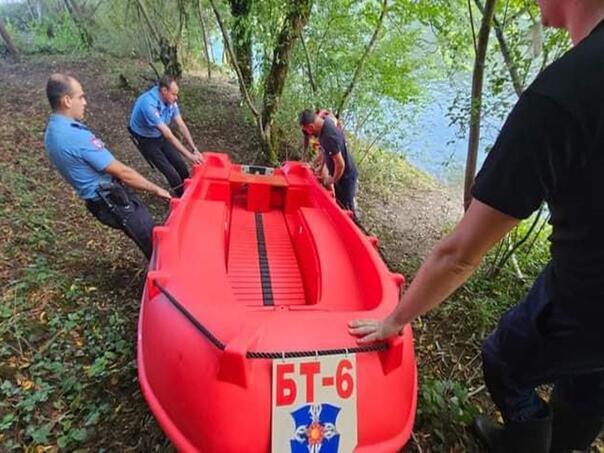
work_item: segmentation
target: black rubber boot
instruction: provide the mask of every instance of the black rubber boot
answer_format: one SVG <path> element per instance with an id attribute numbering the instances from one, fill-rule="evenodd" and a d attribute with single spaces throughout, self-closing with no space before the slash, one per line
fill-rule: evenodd
<path id="1" fill-rule="evenodd" d="M 480 415 L 475 418 L 473 422 L 472 428 L 476 435 L 487 448 L 492 452 L 504 452 L 503 447 L 504 429 L 502 425 L 493 421 L 488 417 Z"/>
<path id="2" fill-rule="evenodd" d="M 552 442 L 551 453 L 568 453 L 576 451 L 585 452 L 589 452 L 591 444 L 595 441 L 603 426 L 604 422 L 604 417 L 580 414 L 554 401 L 552 403 L 553 418 L 552 433 Z"/>
<path id="3" fill-rule="evenodd" d="M 548 410 L 542 417 L 521 422 L 510 422 L 506 423 L 505 427 L 483 416 L 479 416 L 474 420 L 473 427 L 477 435 L 492 453 L 550 453 L 552 426 L 552 420 L 551 415 Z"/>
<path id="4" fill-rule="evenodd" d="M 546 415 L 539 418 L 529 420 L 521 422 L 510 422 L 505 425 L 504 441 L 505 451 L 511 453 L 549 453 L 551 448 L 552 426 L 552 418 L 551 414 L 548 410 Z"/>

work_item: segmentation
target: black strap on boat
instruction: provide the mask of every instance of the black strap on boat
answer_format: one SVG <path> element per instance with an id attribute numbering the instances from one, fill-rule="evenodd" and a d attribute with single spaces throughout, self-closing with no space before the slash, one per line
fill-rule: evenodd
<path id="1" fill-rule="evenodd" d="M 258 212 L 255 213 L 256 230 L 256 234 L 258 247 L 259 265 L 263 298 L 263 302 L 265 306 L 270 306 L 274 305 L 274 301 L 267 253 L 262 214 Z"/>
<path id="2" fill-rule="evenodd" d="M 383 351 L 388 349 L 388 343 L 376 343 L 371 345 L 349 348 L 345 348 L 305 351 L 290 351 L 278 352 L 248 351 L 245 358 L 252 359 L 265 359 L 298 358 L 337 355 Z M 226 347 L 224 343 L 220 340 L 207 328 L 202 324 L 166 289 L 158 283 L 154 283 L 159 290 L 168 300 L 189 322 L 219 350 L 224 351 Z"/>
<path id="3" fill-rule="evenodd" d="M 225 344 L 222 342 L 215 336 L 203 325 L 181 304 L 178 301 L 175 297 L 159 284 L 155 281 L 155 286 L 162 292 L 174 307 L 178 309 L 197 330 L 201 333 L 216 347 L 221 350 L 225 350 Z"/>

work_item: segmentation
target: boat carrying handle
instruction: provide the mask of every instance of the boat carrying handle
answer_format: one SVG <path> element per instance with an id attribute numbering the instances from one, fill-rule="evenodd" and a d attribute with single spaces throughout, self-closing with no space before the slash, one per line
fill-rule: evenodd
<path id="1" fill-rule="evenodd" d="M 247 174 L 256 175 L 273 176 L 275 169 L 271 167 L 260 166 L 256 165 L 241 165 L 241 171 Z"/>
<path id="2" fill-rule="evenodd" d="M 389 350 L 389 343 L 382 342 L 373 344 L 360 346 L 349 348 L 343 348 L 319 350 L 287 351 L 246 351 L 246 358 L 251 359 L 276 359 L 299 358 L 337 355 L 376 352 Z M 198 320 L 164 287 L 156 281 L 155 286 L 168 300 L 196 329 L 200 333 L 213 345 L 218 349 L 222 351 L 226 350 L 226 345 Z"/>

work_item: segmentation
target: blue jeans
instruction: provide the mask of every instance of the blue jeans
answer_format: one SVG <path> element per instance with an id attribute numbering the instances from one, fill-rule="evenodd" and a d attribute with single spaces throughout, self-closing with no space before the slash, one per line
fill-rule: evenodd
<path id="1" fill-rule="evenodd" d="M 562 308 L 551 299 L 546 292 L 544 273 L 536 280 L 523 301 L 506 312 L 502 317 L 496 329 L 485 341 L 482 348 L 483 370 L 486 384 L 495 403 L 506 421 L 524 421 L 535 417 L 545 405 L 534 390 L 537 385 L 554 384 L 554 390 L 557 400 L 581 414 L 604 416 L 604 328 L 595 329 L 567 308 Z"/>

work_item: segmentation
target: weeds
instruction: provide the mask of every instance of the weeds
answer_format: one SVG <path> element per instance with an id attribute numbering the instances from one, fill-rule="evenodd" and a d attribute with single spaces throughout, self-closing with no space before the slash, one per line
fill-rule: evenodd
<path id="1" fill-rule="evenodd" d="M 83 40 L 79 31 L 67 12 L 64 12 L 57 17 L 49 17 L 38 20 L 30 20 L 26 25 L 26 32 L 15 34 L 18 38 L 18 47 L 28 53 L 33 54 L 37 53 L 52 54 L 80 54 L 87 51 L 87 47 Z"/>

